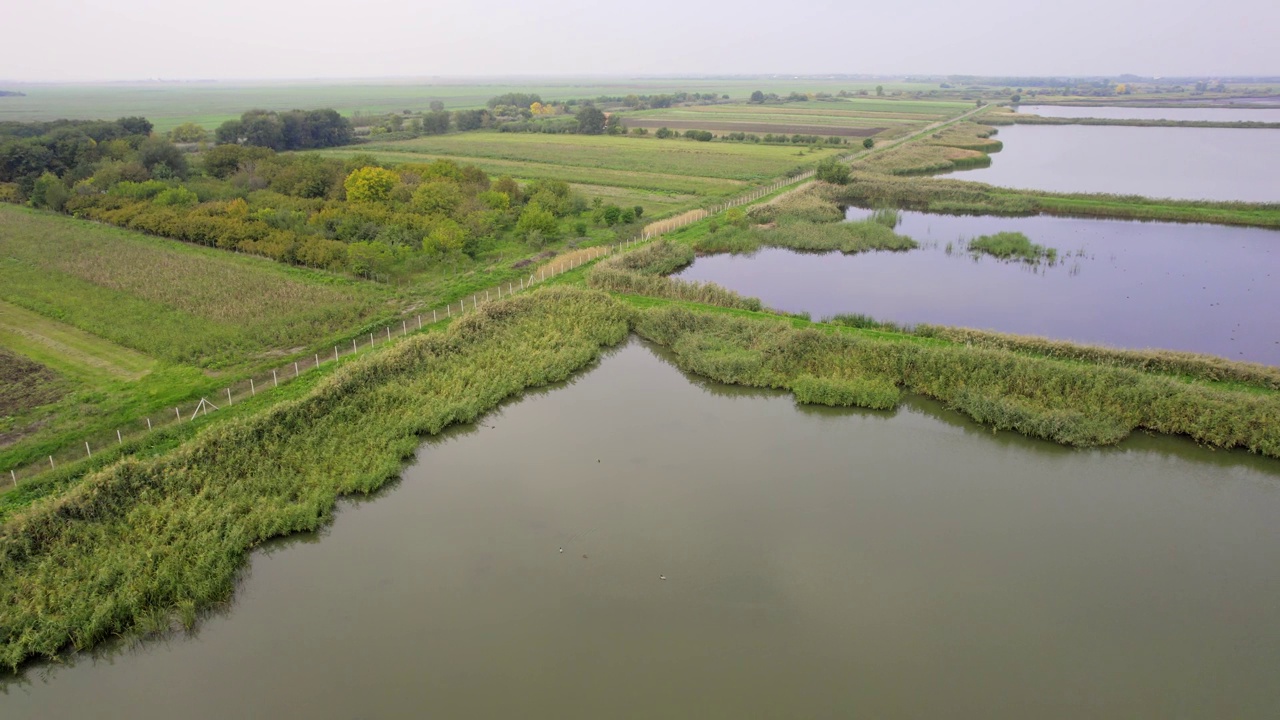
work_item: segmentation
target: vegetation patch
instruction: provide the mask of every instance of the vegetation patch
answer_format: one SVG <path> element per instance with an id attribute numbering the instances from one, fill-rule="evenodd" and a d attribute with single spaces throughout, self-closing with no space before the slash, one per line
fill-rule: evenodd
<path id="1" fill-rule="evenodd" d="M 900 392 L 895 384 L 883 378 L 861 377 L 844 378 L 834 377 L 816 377 L 812 375 L 801 375 L 792 384 L 792 390 L 798 402 L 805 404 L 816 404 L 837 407 L 860 407 L 885 410 L 895 408 L 900 400 Z"/>
<path id="2" fill-rule="evenodd" d="M 1001 232 L 974 238 L 968 242 L 968 249 L 975 254 L 985 254 L 1005 260 L 1017 259 L 1026 263 L 1035 264 L 1044 261 L 1051 265 L 1057 261 L 1057 250 L 1032 243 L 1026 235 L 1020 232 Z"/>

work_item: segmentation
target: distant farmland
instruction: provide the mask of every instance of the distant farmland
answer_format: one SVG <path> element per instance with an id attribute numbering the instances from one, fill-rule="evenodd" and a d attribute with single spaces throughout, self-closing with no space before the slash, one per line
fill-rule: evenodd
<path id="1" fill-rule="evenodd" d="M 812 125 L 742 122 L 711 119 L 707 121 L 641 117 L 631 118 L 624 119 L 624 125 L 630 128 L 638 127 L 650 129 L 665 127 L 675 130 L 705 130 L 718 133 L 739 132 L 762 134 L 774 133 L 815 135 L 849 137 L 865 137 L 874 135 L 884 130 L 884 127 L 835 127 L 823 125 Z"/>
<path id="2" fill-rule="evenodd" d="M 720 133 L 739 132 L 761 134 L 798 134 L 849 137 L 866 137 L 890 130 L 903 129 L 930 123 L 961 113 L 970 107 L 962 103 L 923 101 L 851 99 L 847 100 L 798 102 L 778 105 L 724 104 L 623 112 L 619 116 L 626 127 L 651 129 L 665 127 L 678 130 L 697 129 Z"/>

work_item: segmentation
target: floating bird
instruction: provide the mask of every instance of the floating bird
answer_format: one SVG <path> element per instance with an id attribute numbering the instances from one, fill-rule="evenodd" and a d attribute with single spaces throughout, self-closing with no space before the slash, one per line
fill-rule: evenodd
<path id="1" fill-rule="evenodd" d="M 563 547 L 560 547 L 559 549 L 559 553 L 563 553 L 564 551 Z"/>
<path id="2" fill-rule="evenodd" d="M 660 575 L 660 580 L 665 580 L 667 579 L 665 575 Z"/>

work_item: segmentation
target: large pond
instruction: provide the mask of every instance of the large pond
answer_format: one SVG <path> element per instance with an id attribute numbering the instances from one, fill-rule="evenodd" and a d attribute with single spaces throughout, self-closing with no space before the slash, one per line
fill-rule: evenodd
<path id="1" fill-rule="evenodd" d="M 1237 122 L 1243 121 L 1260 122 L 1280 122 L 1280 108 L 1214 107 L 1145 107 L 1034 105 L 1021 105 L 1016 108 L 1017 112 L 1045 117 L 1194 121 Z"/>
<path id="2" fill-rule="evenodd" d="M 1131 348 L 1165 348 L 1205 353 L 1280 366 L 1280 313 L 1271 310 L 1280 306 L 1280 231 L 1207 225 L 1039 217 L 954 216 L 903 211 L 897 231 L 916 239 L 923 247 L 909 252 L 881 252 L 856 255 L 802 253 L 768 248 L 751 255 L 718 255 L 699 258 L 679 277 L 712 281 L 786 311 L 811 313 L 815 319 L 848 311 L 909 325 L 921 323 L 960 326 Z M 1059 250 L 1057 264 L 1034 266 L 966 253 L 965 240 L 1004 231 L 1024 232 L 1034 243 Z M 862 217 L 868 212 L 851 207 L 850 217 Z"/>
<path id="3" fill-rule="evenodd" d="M 974 426 L 930 402 L 912 401 L 895 413 L 800 409 L 788 395 L 721 386 L 686 377 L 640 341 L 632 341 L 568 386 L 538 393 L 425 445 L 401 482 L 370 500 L 345 502 L 330 529 L 257 551 L 231 605 L 201 623 L 199 631 L 65 666 L 32 668 L 0 698 L 3 718 L 453 717 L 522 718 L 966 717 L 999 718 L 1161 717 L 1271 717 L 1280 702 L 1280 463 L 1167 438 L 1135 437 L 1116 450 L 1075 451 Z"/>
<path id="4" fill-rule="evenodd" d="M 1004 144 L 1003 150 L 992 155 L 989 167 L 953 172 L 954 178 L 1010 187 L 1063 192 L 1132 194 L 1158 198 L 1201 199 L 1224 201 L 1280 202 L 1280 181 L 1276 172 L 1280 156 L 1280 130 L 1264 129 L 1102 126 L 1069 125 L 1015 125 L 1000 128 L 998 137 Z"/>

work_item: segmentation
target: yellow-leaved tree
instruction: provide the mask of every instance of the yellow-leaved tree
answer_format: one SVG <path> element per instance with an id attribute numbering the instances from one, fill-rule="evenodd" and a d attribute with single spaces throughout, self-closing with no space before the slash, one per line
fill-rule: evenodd
<path id="1" fill-rule="evenodd" d="M 344 182 L 344 186 L 348 201 L 359 203 L 386 203 L 389 199 L 392 191 L 400 179 L 397 173 L 390 170 L 374 166 L 358 168 L 351 172 Z"/>

